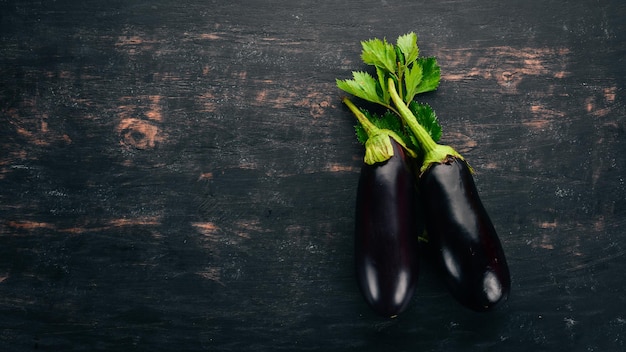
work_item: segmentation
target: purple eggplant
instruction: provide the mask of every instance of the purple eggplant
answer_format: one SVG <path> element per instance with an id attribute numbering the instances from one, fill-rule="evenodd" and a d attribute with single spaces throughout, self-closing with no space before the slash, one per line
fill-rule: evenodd
<path id="1" fill-rule="evenodd" d="M 411 160 L 405 149 L 390 136 L 394 154 L 388 160 L 370 165 L 366 163 L 362 166 L 357 195 L 355 235 L 355 262 L 357 282 L 366 302 L 379 314 L 386 317 L 396 316 L 406 309 L 414 293 L 418 278 L 419 263 L 418 252 L 418 236 L 421 231 L 417 218 L 416 179 L 411 167 Z"/>
<path id="2" fill-rule="evenodd" d="M 424 229 L 417 208 L 420 204 L 417 200 L 415 172 L 412 168 L 415 153 L 408 149 L 400 136 L 389 130 L 376 127 L 349 99 L 344 98 L 343 102 L 349 107 L 367 134 L 365 145 L 365 155 L 358 186 L 355 220 L 355 266 L 358 285 L 366 301 L 376 313 L 386 317 L 394 317 L 406 309 L 414 293 L 418 277 L 419 264 L 418 237 Z"/>
<path id="3" fill-rule="evenodd" d="M 462 156 L 450 146 L 437 144 L 419 123 L 408 107 L 400 98 L 396 90 L 394 81 L 389 79 L 389 93 L 403 120 L 418 141 L 424 156 L 419 171 L 419 183 L 420 197 L 423 201 L 426 229 L 429 245 L 435 248 L 434 256 L 442 269 L 444 280 L 452 295 L 465 306 L 477 311 L 488 311 L 508 298 L 511 285 L 510 273 L 502 246 L 492 223 L 479 197 L 472 175 L 472 170 Z"/>
<path id="4" fill-rule="evenodd" d="M 421 175 L 419 184 L 424 207 L 429 244 L 435 251 L 435 257 L 442 271 L 445 283 L 452 295 L 463 305 L 476 311 L 490 310 L 500 302 L 506 300 L 511 286 L 510 274 L 504 252 L 494 227 L 481 201 L 473 179 L 471 170 L 465 161 L 455 157 L 448 157 L 444 162 L 431 164 Z"/>

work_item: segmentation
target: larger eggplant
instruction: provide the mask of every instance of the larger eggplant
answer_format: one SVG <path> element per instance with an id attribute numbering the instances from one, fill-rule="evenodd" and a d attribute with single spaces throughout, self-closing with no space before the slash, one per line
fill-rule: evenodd
<path id="1" fill-rule="evenodd" d="M 365 299 L 372 309 L 382 316 L 391 317 L 399 314 L 406 309 L 414 293 L 418 278 L 419 263 L 418 252 L 418 236 L 421 232 L 420 223 L 417 218 L 416 180 L 415 175 L 411 168 L 411 160 L 405 149 L 391 137 L 389 137 L 393 147 L 393 154 L 388 160 L 370 165 L 366 163 L 362 166 L 357 195 L 355 235 L 355 265 L 358 285 Z"/>
<path id="2" fill-rule="evenodd" d="M 464 305 L 476 311 L 484 311 L 492 309 L 499 303 L 507 299 L 511 285 L 509 269 L 502 246 L 491 221 L 479 197 L 473 178 L 471 169 L 463 157 L 450 146 L 437 144 L 429 135 L 397 93 L 394 81 L 389 78 L 388 85 L 389 93 L 403 120 L 418 141 L 424 155 L 420 168 L 419 183 L 420 197 L 423 201 L 427 236 L 431 245 L 436 249 L 435 255 L 442 269 L 444 280 L 453 296 Z"/>
<path id="3" fill-rule="evenodd" d="M 445 283 L 452 295 L 463 305 L 476 311 L 490 310 L 500 302 L 506 300 L 510 290 L 511 283 L 509 270 L 503 249 L 493 225 L 481 201 L 473 179 L 471 170 L 465 161 L 450 155 L 446 160 L 440 163 L 433 163 L 421 174 L 419 185 L 424 207 L 429 244 L 436 250 L 435 257 L 443 273 Z"/>

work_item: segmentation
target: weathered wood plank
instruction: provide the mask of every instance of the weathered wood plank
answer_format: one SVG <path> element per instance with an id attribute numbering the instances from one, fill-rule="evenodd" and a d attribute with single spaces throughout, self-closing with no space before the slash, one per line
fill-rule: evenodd
<path id="1" fill-rule="evenodd" d="M 497 3 L 470 2 L 308 1 L 186 1 L 64 1 L 0 1 L 0 346 L 3 351 L 47 350 L 184 350 L 188 351 L 407 350 L 617 350 L 624 346 L 624 223 L 626 207 L 624 115 L 625 6 L 619 1 L 580 1 L 574 4 L 504 1 Z M 443 72 L 439 91 L 419 97 L 434 107 L 444 128 L 444 140 L 464 152 L 477 171 L 477 182 L 508 253 L 514 282 L 511 300 L 503 310 L 482 316 L 464 310 L 452 300 L 428 266 L 424 266 L 414 304 L 406 314 L 389 322 L 373 316 L 357 292 L 352 269 L 352 229 L 356 185 L 363 151 L 354 138 L 352 117 L 341 105 L 334 78 L 347 78 L 352 70 L 361 70 L 359 41 L 374 37 L 393 38 L 410 30 L 418 33 L 422 55 L 437 56 Z"/>

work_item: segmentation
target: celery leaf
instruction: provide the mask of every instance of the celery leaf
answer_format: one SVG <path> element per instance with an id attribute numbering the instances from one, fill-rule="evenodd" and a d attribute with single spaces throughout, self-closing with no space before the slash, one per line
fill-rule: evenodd
<path id="1" fill-rule="evenodd" d="M 389 72 L 396 72 L 396 54 L 394 46 L 386 41 L 387 40 L 373 39 L 361 42 L 363 48 L 361 57 L 364 63 L 385 69 Z"/>
<path id="2" fill-rule="evenodd" d="M 412 32 L 398 37 L 396 45 L 402 53 L 404 57 L 404 64 L 408 66 L 409 64 L 413 62 L 418 58 L 419 52 L 417 41 L 417 35 Z"/>
<path id="3" fill-rule="evenodd" d="M 346 92 L 353 95 L 368 101 L 376 103 L 387 103 L 382 101 L 378 94 L 377 83 L 376 79 L 366 72 L 354 71 L 353 74 L 353 79 L 341 80 L 336 80 L 337 87 Z"/>
<path id="4" fill-rule="evenodd" d="M 386 83 L 389 76 L 384 69 L 377 67 L 376 66 L 376 71 L 378 78 L 378 83 L 377 87 L 379 90 L 379 97 L 385 104 L 389 104 L 390 102 L 390 95 L 388 91 L 388 88 Z"/>
<path id="5" fill-rule="evenodd" d="M 415 93 L 416 94 L 432 91 L 437 89 L 440 81 L 440 68 L 437 63 L 436 58 L 432 57 L 426 58 L 419 58 L 416 63 L 422 67 L 422 80 L 416 88 Z"/>
<path id="6" fill-rule="evenodd" d="M 423 70 L 421 65 L 417 64 L 414 64 L 406 70 L 404 75 L 405 93 L 404 101 L 408 102 L 412 101 L 414 97 L 417 93 L 417 91 L 423 78 Z"/>

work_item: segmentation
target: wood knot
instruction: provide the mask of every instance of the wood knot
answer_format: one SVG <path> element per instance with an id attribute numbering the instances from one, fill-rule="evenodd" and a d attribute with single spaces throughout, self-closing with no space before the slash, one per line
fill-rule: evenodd
<path id="1" fill-rule="evenodd" d="M 117 131 L 120 136 L 120 144 L 137 149 L 151 149 L 155 147 L 157 143 L 162 142 L 163 138 L 159 127 L 147 121 L 135 118 L 126 118 L 121 121 L 117 127 Z"/>

